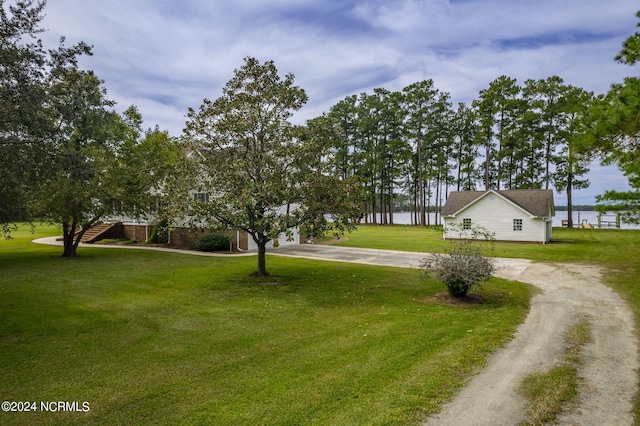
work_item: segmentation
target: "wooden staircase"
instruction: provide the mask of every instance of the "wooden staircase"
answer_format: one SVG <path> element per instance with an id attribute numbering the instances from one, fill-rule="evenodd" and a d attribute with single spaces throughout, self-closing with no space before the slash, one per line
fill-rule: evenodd
<path id="1" fill-rule="evenodd" d="M 97 222 L 88 229 L 83 235 L 80 241 L 82 243 L 93 243 L 97 241 L 106 233 L 111 230 L 115 226 L 119 224 L 117 223 L 112 224 L 110 223 Z"/>

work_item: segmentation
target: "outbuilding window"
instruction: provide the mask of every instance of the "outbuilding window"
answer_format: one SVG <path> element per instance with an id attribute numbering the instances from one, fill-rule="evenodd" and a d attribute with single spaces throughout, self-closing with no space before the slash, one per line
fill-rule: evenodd
<path id="1" fill-rule="evenodd" d="M 521 219 L 513 219 L 513 231 L 522 231 L 523 229 L 523 220 Z"/>
<path id="2" fill-rule="evenodd" d="M 470 229 L 471 229 L 472 222 L 470 218 L 463 218 L 463 229 L 467 230 Z"/>

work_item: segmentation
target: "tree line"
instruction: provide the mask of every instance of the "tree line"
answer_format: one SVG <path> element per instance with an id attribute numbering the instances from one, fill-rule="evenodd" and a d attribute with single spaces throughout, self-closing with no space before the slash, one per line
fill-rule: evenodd
<path id="1" fill-rule="evenodd" d="M 461 103 L 454 107 L 450 101 L 450 95 L 436 88 L 433 80 L 420 81 L 394 92 L 378 88 L 371 93 L 349 96 L 332 106 L 327 115 L 339 129 L 339 136 L 332 145 L 337 160 L 333 171 L 343 177 L 356 177 L 365 189 L 364 207 L 372 223 L 392 224 L 397 194 L 402 193 L 408 196 L 414 224 L 430 225 L 428 211 L 438 211 L 450 190 L 500 189 L 549 189 L 553 186 L 559 192 L 566 192 L 570 205 L 572 190 L 588 187 L 588 181 L 583 178 L 594 155 L 586 146 L 589 128 L 589 112 L 595 99 L 592 93 L 564 83 L 560 77 L 555 76 L 542 80 L 528 80 L 519 86 L 514 78 L 502 76 L 489 84 L 469 106 Z"/>
<path id="2" fill-rule="evenodd" d="M 295 85 L 292 73 L 281 78 L 272 60 L 262 63 L 249 56 L 225 86 L 221 97 L 213 101 L 205 99 L 199 109 L 190 109 L 184 134 L 177 138 L 158 128 L 142 129 L 142 117 L 134 105 L 121 114 L 116 113 L 101 80 L 92 72 L 78 68 L 78 59 L 93 52 L 83 41 L 68 48 L 62 38 L 57 48 L 46 49 L 39 37 L 45 1 L 28 0 L 6 4 L 0 1 L 0 232 L 8 235 L 17 220 L 41 219 L 62 225 L 65 257 L 74 257 L 83 232 L 99 219 L 117 214 L 143 218 L 150 214 L 175 223 L 243 230 L 249 234 L 260 248 L 258 273 L 265 276 L 264 245 L 295 225 L 318 235 L 330 229 L 338 234 L 351 229 L 364 217 L 373 223 L 392 224 L 395 204 L 401 200 L 411 210 L 415 225 L 430 225 L 429 211 L 437 213 L 450 190 L 542 188 L 566 192 L 570 210 L 572 190 L 586 187 L 587 166 L 596 156 L 621 168 L 634 190 L 624 192 L 609 191 L 598 198 L 603 208 L 627 210 L 631 219 L 638 218 L 640 167 L 638 152 L 640 129 L 640 79 L 629 77 L 600 97 L 565 83 L 557 76 L 520 83 L 504 75 L 495 80 L 469 105 L 452 105 L 449 94 L 436 88 L 432 80 L 417 82 L 397 91 L 382 89 L 343 98 L 325 114 L 296 127 L 289 118 L 307 102 L 305 90 Z M 617 59 L 630 65 L 640 60 L 640 33 L 628 39 Z M 209 196 L 193 198 L 194 190 Z"/>

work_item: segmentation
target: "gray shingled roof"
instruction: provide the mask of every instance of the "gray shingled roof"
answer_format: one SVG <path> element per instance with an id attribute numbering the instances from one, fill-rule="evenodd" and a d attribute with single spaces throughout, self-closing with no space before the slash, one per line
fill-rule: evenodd
<path id="1" fill-rule="evenodd" d="M 502 190 L 500 191 L 494 191 L 534 216 L 539 217 L 547 217 L 554 214 L 553 194 L 552 190 Z M 489 191 L 453 191 L 449 195 L 441 212 L 442 216 L 450 216 L 455 214 L 474 201 L 478 199 Z"/>

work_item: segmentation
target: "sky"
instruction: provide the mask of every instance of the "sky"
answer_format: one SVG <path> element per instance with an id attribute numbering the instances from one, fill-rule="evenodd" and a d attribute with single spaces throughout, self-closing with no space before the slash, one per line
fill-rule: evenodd
<path id="1" fill-rule="evenodd" d="M 450 94 L 454 106 L 459 102 L 469 103 L 494 80 L 504 74 L 522 84 L 528 79 L 543 79 L 555 75 L 560 76 L 564 82 L 598 94 L 607 92 L 611 84 L 621 82 L 627 76 L 640 76 L 640 68 L 617 63 L 614 59 L 624 40 L 638 30 L 636 12 L 640 5 L 636 0 L 239 0 L 48 0 L 42 25 L 48 31 L 41 36 L 47 46 L 55 47 L 60 37 L 65 35 L 67 46 L 82 41 L 93 46 L 93 56 L 80 59 L 80 67 L 94 71 L 104 82 L 109 99 L 117 102 L 116 108 L 120 113 L 132 104 L 137 106 L 145 121 L 145 127 L 157 126 L 175 136 L 181 135 L 189 108 L 199 108 L 204 98 L 216 99 L 248 55 L 262 61 L 273 60 L 281 75 L 295 74 L 295 83 L 307 91 L 310 100 L 293 118 L 297 124 L 318 116 L 345 97 L 382 88 L 393 91 L 423 80 L 432 79 L 436 88 Z M 590 188 L 574 192 L 574 204 L 593 204 L 595 196 L 609 189 L 628 190 L 627 181 L 615 167 L 601 167 L 597 161 L 591 165 Z M 556 205 L 566 204 L 566 196 L 556 193 Z"/>

